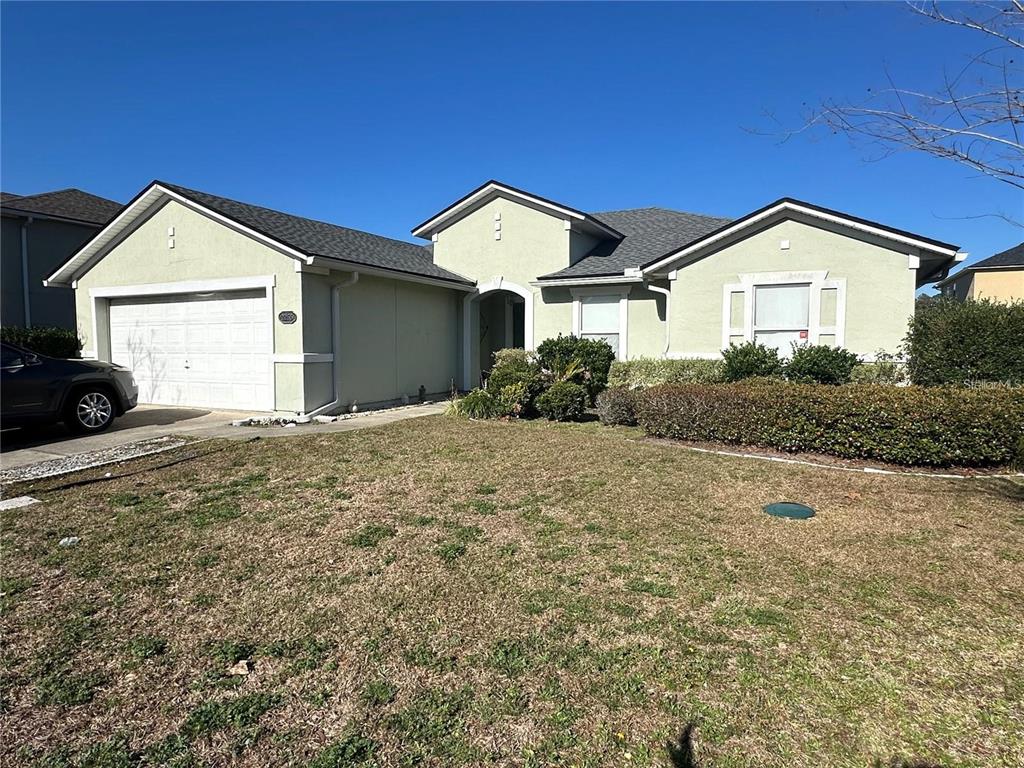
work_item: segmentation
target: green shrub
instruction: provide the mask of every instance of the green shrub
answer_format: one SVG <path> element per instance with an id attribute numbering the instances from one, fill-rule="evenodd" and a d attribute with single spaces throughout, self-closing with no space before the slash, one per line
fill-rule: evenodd
<path id="1" fill-rule="evenodd" d="M 75 331 L 57 327 L 41 327 L 25 328 L 0 326 L 0 338 L 3 342 L 17 345 L 41 355 L 60 358 L 80 358 L 82 343 Z"/>
<path id="2" fill-rule="evenodd" d="M 851 374 L 851 381 L 855 383 L 867 383 L 891 385 L 905 384 L 908 380 L 906 365 L 894 356 L 883 351 L 878 351 L 875 356 L 875 362 L 862 363 L 855 367 Z"/>
<path id="3" fill-rule="evenodd" d="M 555 383 L 537 399 L 536 406 L 539 412 L 549 420 L 562 421 L 579 420 L 585 412 L 589 401 L 587 389 L 581 385 L 570 381 L 564 381 Z"/>
<path id="4" fill-rule="evenodd" d="M 1020 436 L 1024 431 L 1024 389 L 1003 387 L 969 388 L 898 387 L 854 384 L 834 387 L 784 382 L 714 385 L 668 385 L 635 392 L 637 421 L 649 435 L 687 440 L 756 445 L 783 450 L 822 453 L 847 458 L 875 460 L 904 465 L 947 466 L 1005 465 L 1014 462 Z"/>
<path id="5" fill-rule="evenodd" d="M 724 381 L 724 362 L 720 360 L 639 358 L 627 361 L 617 361 L 612 364 L 608 379 L 608 387 L 627 387 L 633 389 L 675 383 L 716 383 Z"/>
<path id="6" fill-rule="evenodd" d="M 787 379 L 798 382 L 836 385 L 850 383 L 852 372 L 859 364 L 857 355 L 845 349 L 826 345 L 794 344 L 792 357 L 785 363 L 785 374 Z"/>
<path id="7" fill-rule="evenodd" d="M 577 373 L 568 379 L 585 386 L 590 404 L 594 402 L 598 393 L 607 387 L 609 370 L 616 355 L 607 341 L 560 335 L 555 338 L 550 338 L 541 343 L 536 351 L 541 368 L 556 378 L 561 378 L 560 373 L 577 362 L 582 369 Z"/>
<path id="8" fill-rule="evenodd" d="M 523 416 L 532 408 L 533 396 L 525 382 L 516 382 L 503 387 L 498 394 L 495 402 L 497 414 L 502 416 L 517 417 Z"/>
<path id="9" fill-rule="evenodd" d="M 612 425 L 636 426 L 635 402 L 636 394 L 634 390 L 621 386 L 607 388 L 598 396 L 597 408 L 601 424 Z"/>
<path id="10" fill-rule="evenodd" d="M 778 377 L 782 375 L 784 369 L 782 361 L 774 348 L 767 347 L 756 342 L 746 342 L 740 345 L 731 344 L 722 354 L 724 359 L 723 376 L 726 381 L 733 382 L 754 377 Z"/>
<path id="11" fill-rule="evenodd" d="M 474 389 L 462 397 L 451 401 L 448 410 L 449 414 L 477 419 L 486 419 L 493 418 L 498 415 L 498 404 L 496 398 L 484 389 Z"/>
<path id="12" fill-rule="evenodd" d="M 504 349 L 494 353 L 494 363 L 486 382 L 486 389 L 492 396 L 500 399 L 502 392 L 509 386 L 522 385 L 522 393 L 516 396 L 519 408 L 514 415 L 527 415 L 532 409 L 533 400 L 543 391 L 544 383 L 539 362 L 535 353 L 519 349 Z"/>
<path id="13" fill-rule="evenodd" d="M 912 383 L 928 386 L 982 382 L 997 382 L 1009 384 L 1024 384 L 1024 300 L 1008 304 L 982 300 L 957 301 L 950 298 L 938 298 L 925 302 L 918 302 L 904 341 L 904 347 L 909 360 L 909 375 Z"/>

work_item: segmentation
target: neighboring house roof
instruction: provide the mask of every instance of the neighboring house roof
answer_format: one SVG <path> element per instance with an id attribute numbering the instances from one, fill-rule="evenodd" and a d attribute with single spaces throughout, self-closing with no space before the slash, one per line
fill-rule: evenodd
<path id="1" fill-rule="evenodd" d="M 75 188 L 70 188 L 56 191 L 24 196 L 4 192 L 2 199 L 2 213 L 16 215 L 37 215 L 97 225 L 105 225 L 123 208 L 121 203 L 91 194 Z"/>
<path id="2" fill-rule="evenodd" d="M 959 278 L 974 272 L 995 269 L 1019 269 L 1024 270 L 1024 241 L 1015 246 L 961 269 L 956 273 L 937 283 L 935 287 L 941 287 L 950 284 Z"/>
<path id="3" fill-rule="evenodd" d="M 320 221 L 305 218 L 160 181 L 153 181 L 124 208 L 124 213 L 98 234 L 45 282 L 49 284 L 67 284 L 90 266 L 132 221 L 160 199 L 166 199 L 168 193 L 204 208 L 310 259 L 317 257 L 339 260 L 352 264 L 472 286 L 472 281 L 434 265 L 430 248 Z"/>
<path id="4" fill-rule="evenodd" d="M 583 228 L 604 236 L 619 239 L 624 235 L 595 216 L 492 179 L 486 182 L 411 230 L 414 236 L 427 238 L 476 209 L 496 198 L 503 197 L 576 221 Z"/>
<path id="5" fill-rule="evenodd" d="M 593 215 L 624 234 L 622 241 L 607 241 L 600 244 L 576 263 L 564 269 L 542 276 L 539 280 L 620 275 L 626 270 L 639 268 L 653 257 L 661 255 L 712 232 L 729 223 L 730 219 L 683 212 L 656 207 L 600 212 Z"/>

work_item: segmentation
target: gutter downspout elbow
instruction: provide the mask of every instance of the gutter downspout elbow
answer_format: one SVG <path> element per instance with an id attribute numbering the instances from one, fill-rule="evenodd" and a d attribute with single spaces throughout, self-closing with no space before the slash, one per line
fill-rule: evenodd
<path id="1" fill-rule="evenodd" d="M 663 288 L 649 283 L 644 286 L 649 290 L 665 295 L 665 337 L 662 358 L 667 357 L 670 345 L 671 313 L 671 288 Z"/>
<path id="2" fill-rule="evenodd" d="M 331 294 L 332 370 L 332 400 L 312 411 L 300 414 L 296 419 L 296 423 L 307 423 L 315 417 L 337 408 L 341 403 L 341 375 L 340 371 L 341 359 L 341 303 L 340 294 L 342 289 L 350 287 L 358 283 L 360 272 L 353 272 L 349 279 L 331 285 Z"/>

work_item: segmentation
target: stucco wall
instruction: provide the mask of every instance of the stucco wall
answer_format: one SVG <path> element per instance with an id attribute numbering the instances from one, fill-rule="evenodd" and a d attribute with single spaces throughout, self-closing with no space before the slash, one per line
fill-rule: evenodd
<path id="1" fill-rule="evenodd" d="M 553 302 L 545 301 L 540 289 L 529 285 L 540 276 L 568 266 L 570 257 L 570 232 L 566 231 L 563 220 L 511 201 L 497 198 L 441 231 L 434 245 L 434 261 L 440 266 L 483 283 L 500 276 L 530 291 L 534 296 L 534 347 L 547 337 L 571 333 L 571 304 L 560 300 L 560 293 L 553 294 Z M 501 240 L 494 240 L 495 213 L 501 213 Z M 588 248 L 590 242 L 579 239 L 579 251 Z M 573 235 L 574 240 L 583 236 Z"/>
<path id="2" fill-rule="evenodd" d="M 29 258 L 28 286 L 32 325 L 75 328 L 75 300 L 71 288 L 44 287 L 42 282 L 99 230 L 95 227 L 36 218 L 26 229 Z M 2 272 L 0 276 L 0 322 L 6 326 L 24 326 L 24 308 L 21 245 L 21 224 L 25 219 L 14 217 L 3 217 L 0 238 L 2 253 Z"/>
<path id="3" fill-rule="evenodd" d="M 672 282 L 671 331 L 670 353 L 676 356 L 719 354 L 722 345 L 723 285 L 739 282 L 741 273 L 827 270 L 829 279 L 846 279 L 845 347 L 858 354 L 872 355 L 879 350 L 895 352 L 903 339 L 914 305 L 915 271 L 909 268 L 907 254 L 891 250 L 880 243 L 862 240 L 801 221 L 787 218 L 679 269 L 677 279 Z M 782 240 L 789 240 L 789 250 L 780 250 Z"/>
<path id="4" fill-rule="evenodd" d="M 976 299 L 987 298 L 998 301 L 1024 300 L 1024 269 L 1017 270 L 1002 269 L 990 271 L 975 271 L 972 286 L 971 297 Z"/>
<path id="5" fill-rule="evenodd" d="M 342 348 L 340 364 L 342 403 L 346 407 L 355 401 L 361 409 L 376 403 L 398 400 L 404 395 L 415 398 L 421 384 L 429 394 L 446 393 L 457 374 L 458 356 L 458 304 L 463 294 L 453 290 L 402 281 L 363 275 L 356 284 L 341 291 L 341 310 Z M 305 280 L 326 286 L 328 280 L 305 274 Z M 319 326 L 329 330 L 329 321 Z"/>
<path id="6" fill-rule="evenodd" d="M 278 354 L 297 354 L 303 352 L 304 317 L 299 274 L 295 272 L 293 259 L 172 200 L 138 227 L 79 279 L 76 294 L 76 322 L 86 351 L 92 351 L 103 360 L 109 352 L 93 338 L 93 304 L 88 293 L 92 288 L 257 276 L 276 275 L 276 284 L 272 290 L 274 352 Z M 305 403 L 302 363 L 275 363 L 275 399 L 277 411 L 303 411 Z M 295 310 L 299 320 L 290 326 L 278 322 L 275 317 L 280 310 Z M 168 248 L 168 229 L 173 225 L 175 248 Z M 98 318 L 102 328 L 107 318 Z"/>
<path id="7" fill-rule="evenodd" d="M 628 357 L 632 359 L 640 357 L 661 357 L 665 349 L 665 333 L 666 329 L 665 316 L 665 296 L 648 290 L 638 285 L 633 285 L 628 296 L 628 318 L 627 322 L 628 334 Z"/>

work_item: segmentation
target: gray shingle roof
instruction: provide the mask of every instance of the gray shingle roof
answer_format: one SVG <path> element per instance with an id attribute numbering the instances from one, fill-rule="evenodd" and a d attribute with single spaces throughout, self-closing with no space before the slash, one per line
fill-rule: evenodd
<path id="1" fill-rule="evenodd" d="M 605 241 L 576 263 L 562 270 L 542 276 L 540 280 L 620 275 L 628 268 L 636 268 L 710 233 L 729 223 L 730 219 L 683 212 L 653 207 L 593 213 L 594 217 L 624 234 L 625 238 L 621 242 Z"/>
<path id="2" fill-rule="evenodd" d="M 63 218 L 101 226 L 111 220 L 122 209 L 122 204 L 118 202 L 87 193 L 78 189 L 70 188 L 51 192 L 22 196 L 5 193 L 2 200 L 3 212 L 15 214 L 36 214 Z"/>
<path id="3" fill-rule="evenodd" d="M 472 281 L 433 264 L 430 247 L 410 243 L 237 201 L 163 182 L 157 182 L 162 186 L 307 255 L 339 259 L 349 262 L 388 270 L 472 285 Z"/>
<path id="4" fill-rule="evenodd" d="M 977 269 L 1007 267 L 1019 266 L 1024 268 L 1024 241 L 1014 247 L 996 254 L 972 265 L 967 269 Z"/>

